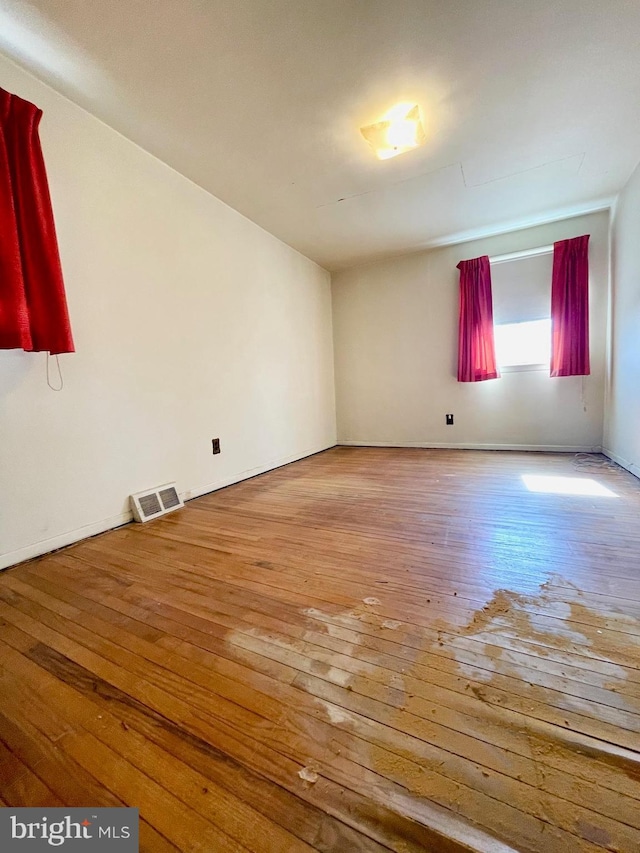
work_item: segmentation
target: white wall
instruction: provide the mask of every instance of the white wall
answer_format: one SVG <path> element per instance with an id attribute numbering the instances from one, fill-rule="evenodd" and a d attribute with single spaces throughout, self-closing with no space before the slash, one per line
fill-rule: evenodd
<path id="1" fill-rule="evenodd" d="M 126 520 L 129 493 L 174 479 L 183 494 L 194 495 L 335 444 L 335 426 L 330 279 L 329 274 L 0 56 L 0 86 L 36 103 L 45 111 L 40 130 L 51 189 L 77 354 L 60 356 L 65 385 L 60 394 L 50 390 L 45 381 L 45 355 L 0 350 L 0 567 L 11 564 Z M 221 437 L 222 454 L 211 456 L 212 437 Z"/>
<path id="2" fill-rule="evenodd" d="M 335 274 L 332 279 L 338 439 L 342 443 L 439 446 L 577 449 L 600 447 L 602 442 L 608 284 L 608 211 L 444 248 L 412 254 Z M 458 261 L 486 254 L 495 255 L 537 247 L 590 232 L 590 290 L 592 374 L 588 377 L 549 378 L 548 371 L 505 372 L 500 380 L 459 384 L 456 379 L 458 305 Z M 445 413 L 454 413 L 454 426 L 445 426 Z"/>
<path id="3" fill-rule="evenodd" d="M 612 226 L 612 323 L 610 381 L 607 397 L 607 419 L 605 427 L 605 452 L 640 477 L 640 165 L 620 195 L 617 203 Z"/>

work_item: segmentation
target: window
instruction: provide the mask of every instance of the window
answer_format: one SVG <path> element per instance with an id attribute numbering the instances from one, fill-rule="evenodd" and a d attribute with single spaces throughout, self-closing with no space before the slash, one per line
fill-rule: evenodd
<path id="1" fill-rule="evenodd" d="M 549 317 L 544 319 L 496 325 L 494 331 L 497 363 L 500 368 L 534 366 L 549 366 L 551 350 L 551 321 Z"/>
<path id="2" fill-rule="evenodd" d="M 513 370 L 539 369 L 550 365 L 551 332 L 550 305 L 553 256 L 551 250 L 540 254 L 500 259 L 491 262 L 494 318 L 494 330 L 497 362 L 500 369 Z"/>

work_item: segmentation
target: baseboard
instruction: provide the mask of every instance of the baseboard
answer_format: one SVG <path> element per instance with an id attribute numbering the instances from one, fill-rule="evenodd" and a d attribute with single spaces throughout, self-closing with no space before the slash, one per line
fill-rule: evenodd
<path id="1" fill-rule="evenodd" d="M 51 552 L 131 522 L 133 517 L 131 512 L 125 512 L 33 544 L 9 553 L 0 555 L 0 570 Z M 182 492 L 181 496 L 184 501 L 190 500 L 199 496 L 242 481 L 282 466 L 316 454 L 335 446 L 333 442 L 326 446 L 285 457 L 273 459 L 261 466 L 241 472 L 202 487 Z"/>
<path id="2" fill-rule="evenodd" d="M 577 452 L 598 453 L 602 452 L 601 446 L 570 445 L 536 445 L 514 444 L 469 443 L 441 442 L 404 442 L 388 441 L 384 442 L 370 441 L 338 440 L 338 446 L 381 447 L 440 449 L 491 450 L 529 451 L 540 452 Z"/>
<path id="3" fill-rule="evenodd" d="M 0 570 L 51 552 L 85 539 L 121 526 L 132 521 L 132 512 L 125 512 L 59 535 L 33 544 L 6 554 L 0 555 Z"/>
<path id="4" fill-rule="evenodd" d="M 603 446 L 602 453 L 610 459 L 640 479 L 640 465 L 635 464 L 621 457 Z"/>
<path id="5" fill-rule="evenodd" d="M 290 456 L 274 458 L 265 464 L 213 482 L 204 486 L 182 492 L 181 495 L 184 501 L 190 500 L 251 478 L 267 472 L 317 454 L 336 446 L 335 442 L 316 449 L 308 450 L 300 454 L 294 454 Z"/>

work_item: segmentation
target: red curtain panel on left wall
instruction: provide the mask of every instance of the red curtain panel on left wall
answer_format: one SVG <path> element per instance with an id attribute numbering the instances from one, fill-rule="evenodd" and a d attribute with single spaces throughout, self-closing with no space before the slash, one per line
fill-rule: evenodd
<path id="1" fill-rule="evenodd" d="M 0 88 L 0 349 L 20 348 L 29 351 L 46 351 L 55 354 L 75 351 L 71 330 L 50 196 L 38 130 L 42 111 L 31 103 Z"/>

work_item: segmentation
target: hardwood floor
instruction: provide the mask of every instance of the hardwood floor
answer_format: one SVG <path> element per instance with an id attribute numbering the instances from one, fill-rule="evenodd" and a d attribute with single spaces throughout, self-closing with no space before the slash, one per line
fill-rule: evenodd
<path id="1" fill-rule="evenodd" d="M 184 510 L 146 525 L 131 525 L 6 571 L 0 577 L 0 802 L 9 805 L 135 805 L 141 809 L 141 849 L 148 851 L 382 851 L 578 853 L 640 852 L 640 482 L 600 457 L 488 452 L 337 448 L 191 502 Z M 527 491 L 522 474 L 594 482 L 614 495 L 573 495 Z M 549 478 L 537 486 L 557 487 Z"/>

